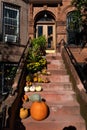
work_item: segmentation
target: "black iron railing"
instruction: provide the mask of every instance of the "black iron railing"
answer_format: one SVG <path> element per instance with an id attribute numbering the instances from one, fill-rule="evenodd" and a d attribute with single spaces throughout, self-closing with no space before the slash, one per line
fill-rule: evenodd
<path id="1" fill-rule="evenodd" d="M 0 71 L 0 80 L 1 84 L 0 95 L 0 103 L 1 107 L 0 108 L 3 108 L 1 109 L 0 110 L 0 129 L 4 128 L 6 124 L 5 125 L 6 121 L 6 111 L 8 110 L 6 110 L 8 106 L 7 106 L 4 104 L 3 104 L 5 100 L 8 96 L 7 95 L 12 93 L 12 85 L 14 78 L 15 78 L 17 69 L 20 67 L 24 67 L 24 66 L 26 62 L 25 62 L 28 51 L 29 43 L 29 41 L 28 41 L 25 47 L 21 56 L 20 55 L 20 59 L 18 63 L 12 62 L 13 63 L 7 62 L 8 63 L 4 62 L 1 62 L 0 65 L 1 65 L 0 68 L 1 66 Z M 7 77 L 5 76 L 6 72 L 5 74 L 5 69 L 6 65 L 8 69 L 8 65 L 10 67 L 16 67 L 16 68 L 13 72 L 12 74 Z M 3 90 L 6 88 L 7 88 L 7 91 Z M 10 69 L 6 70 L 9 71 L 9 70 Z M 22 69 L 24 68 L 20 68 Z"/>
<path id="2" fill-rule="evenodd" d="M 67 46 L 66 45 L 65 43 L 64 47 L 72 63 L 75 68 L 75 69 L 78 74 L 78 75 L 84 86 L 84 87 L 86 90 L 87 92 L 87 79 L 84 73 L 83 69 L 84 63 L 82 63 L 82 64 L 76 61 L 76 58 L 75 58 L 70 50 L 71 49 Z"/>

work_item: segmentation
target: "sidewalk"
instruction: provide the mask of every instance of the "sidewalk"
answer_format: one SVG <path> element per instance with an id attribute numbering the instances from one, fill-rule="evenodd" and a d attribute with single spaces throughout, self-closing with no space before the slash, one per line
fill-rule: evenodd
<path id="1" fill-rule="evenodd" d="M 20 120 L 26 130 L 62 130 L 66 127 L 73 126 L 68 129 L 71 130 L 86 130 L 85 122 L 83 118 L 81 117 L 80 112 L 80 107 L 76 99 L 76 95 L 74 91 L 73 92 L 72 84 L 70 81 L 69 74 L 68 76 L 67 71 L 63 62 L 63 60 L 60 53 L 50 53 L 46 55 L 47 60 L 48 64 L 47 65 L 47 69 L 51 74 L 50 76 L 49 74 L 50 83 L 40 83 L 44 91 L 38 92 L 41 96 L 42 97 L 44 97 L 48 106 L 49 106 L 50 113 L 48 117 L 44 120 L 40 121 L 36 121 L 29 116 L 28 118 Z M 30 106 L 30 102 L 27 102 L 22 105 L 26 108 L 29 108 Z M 31 95 L 33 93 L 37 93 L 37 92 L 29 92 L 25 94 Z"/>

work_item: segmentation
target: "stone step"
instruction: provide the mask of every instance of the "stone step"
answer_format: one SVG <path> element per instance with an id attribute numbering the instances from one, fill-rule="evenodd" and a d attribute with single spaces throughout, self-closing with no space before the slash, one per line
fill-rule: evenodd
<path id="1" fill-rule="evenodd" d="M 46 59 L 59 59 L 57 60 L 62 59 L 62 57 L 60 53 L 56 53 L 58 54 L 54 53 L 50 54 L 52 53 L 48 54 L 46 54 Z"/>
<path id="2" fill-rule="evenodd" d="M 60 65 L 64 65 L 64 61 L 61 59 L 57 60 L 53 59 L 55 60 L 51 59 L 47 59 L 47 64 L 51 64 Z"/>
<path id="3" fill-rule="evenodd" d="M 50 102 L 46 102 L 47 106 L 48 104 L 49 110 L 50 111 L 54 111 L 55 112 L 56 110 L 57 114 L 63 113 L 61 114 L 66 114 L 64 113 L 72 115 L 79 114 L 80 113 L 80 109 L 79 104 L 75 101 L 68 101 L 67 103 L 67 101 L 64 103 L 60 102 L 62 103 L 56 102 L 56 103 L 52 101 Z M 29 102 L 24 102 L 23 105 L 23 107 L 29 109 L 32 103 L 31 101 L 27 101 Z"/>
<path id="4" fill-rule="evenodd" d="M 42 123 L 39 124 L 39 122 L 37 123 L 32 124 L 34 123 L 32 122 L 28 122 L 26 123 L 22 122 L 24 126 L 25 128 L 26 126 L 26 130 L 30 130 L 28 129 L 32 130 L 36 129 L 34 130 L 62 130 L 66 127 L 71 126 L 72 129 L 69 130 L 86 130 L 86 128 L 83 122 L 80 122 L 82 123 L 72 121 L 71 123 L 69 122 L 60 123 L 56 122 L 52 122 Z M 68 130 L 67 128 L 66 130 Z M 75 127 L 74 128 L 74 126 L 75 126 Z M 18 128 L 18 130 L 19 130 L 19 129 Z"/>
<path id="5" fill-rule="evenodd" d="M 51 75 L 55 75 L 53 74 L 58 75 L 58 74 L 61 75 L 66 75 L 67 73 L 66 69 L 62 69 L 54 70 L 49 70 L 48 68 L 48 73 L 49 71 Z"/>
<path id="6" fill-rule="evenodd" d="M 53 101 L 55 103 L 65 103 L 67 100 L 67 102 L 71 101 L 76 100 L 76 97 L 75 92 L 71 91 L 65 91 L 67 92 L 63 91 L 56 91 L 58 92 L 54 91 L 43 91 L 39 92 L 28 92 L 24 93 L 28 95 L 28 96 L 32 96 L 31 95 L 36 93 L 37 94 L 41 95 L 42 99 L 46 101 L 47 102 L 52 102 Z"/>
<path id="7" fill-rule="evenodd" d="M 70 78 L 69 75 L 51 75 L 49 76 L 49 80 L 52 84 L 52 82 L 66 82 L 64 83 L 69 82 L 70 82 Z"/>
<path id="8" fill-rule="evenodd" d="M 54 70 L 65 70 L 65 66 L 58 66 L 54 64 L 49 65 L 47 66 L 47 70 L 52 70 L 54 67 Z"/>
<path id="9" fill-rule="evenodd" d="M 67 75 L 61 75 L 63 74 L 59 75 L 55 74 L 54 75 L 50 74 L 49 76 L 47 75 L 40 75 L 39 77 L 45 81 L 45 79 L 48 79 L 50 83 L 57 82 L 66 82 L 64 83 L 69 82 L 70 82 L 70 76 L 66 74 Z"/>
<path id="10" fill-rule="evenodd" d="M 59 55 L 60 56 L 56 56 L 52 55 L 54 56 L 50 55 L 47 55 L 46 58 L 48 60 L 62 60 L 61 56 Z"/>
<path id="11" fill-rule="evenodd" d="M 37 121 L 31 118 L 31 116 L 27 117 L 29 118 L 24 119 L 21 121 L 24 127 L 26 126 L 26 130 L 35 130 L 33 129 L 38 130 L 38 129 L 41 130 L 63 130 L 64 127 L 73 126 L 77 129 L 75 130 L 86 130 L 85 122 L 84 121 L 81 116 L 77 114 L 71 115 L 64 113 L 60 113 L 60 114 L 55 111 L 50 111 L 50 112 L 47 118 L 41 121 Z M 70 130 L 72 130 L 71 128 Z"/>
<path id="12" fill-rule="evenodd" d="M 35 83 L 35 86 L 40 85 L 41 86 L 43 91 L 62 91 L 62 90 L 66 92 L 67 91 L 72 91 L 73 90 L 72 85 L 72 83 L 67 82 L 69 83 L 61 82 L 53 82 L 49 83 Z"/>
<path id="13" fill-rule="evenodd" d="M 64 65 L 64 61 L 61 59 L 57 60 L 53 59 L 55 60 L 51 59 L 47 59 L 47 63 L 50 64 L 60 65 Z"/>
<path id="14" fill-rule="evenodd" d="M 74 115 L 75 114 L 79 114 L 80 113 L 80 109 L 79 104 L 75 101 L 74 101 L 69 102 L 71 101 L 64 103 L 60 104 L 62 103 L 54 103 L 50 102 L 52 103 L 46 102 L 50 109 L 50 111 L 54 111 L 55 113 L 55 110 L 58 114 L 62 113 L 63 114 L 67 113 L 66 114 Z"/>

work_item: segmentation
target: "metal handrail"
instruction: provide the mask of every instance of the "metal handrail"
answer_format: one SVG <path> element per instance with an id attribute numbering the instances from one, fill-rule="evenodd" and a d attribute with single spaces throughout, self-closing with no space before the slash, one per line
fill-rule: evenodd
<path id="1" fill-rule="evenodd" d="M 87 83 L 86 85 L 85 83 L 87 80 L 83 72 L 82 68 L 81 68 L 79 63 L 78 63 L 73 55 L 70 50 L 68 46 L 64 46 L 64 47 L 67 52 L 67 54 L 68 54 L 71 61 L 75 68 L 77 72 L 77 73 L 81 74 L 79 76 L 85 88 L 85 84 L 87 87 Z M 77 71 L 77 69 L 78 69 L 78 70 Z"/>
<path id="2" fill-rule="evenodd" d="M 26 45 L 22 53 L 22 55 L 20 56 L 19 62 L 15 63 L 15 62 L 12 62 L 12 64 L 17 64 L 17 68 L 20 66 L 21 63 L 23 63 L 22 61 L 26 60 L 24 58 L 27 58 L 25 57 L 26 49 L 28 48 L 29 43 L 31 42 L 28 40 Z M 4 86 L 4 69 L 3 69 L 3 66 L 5 64 L 5 62 L 2 63 L 2 92 L 1 92 L 3 96 L 7 95 L 7 92 L 5 92 L 3 91 L 3 86 Z M 10 64 L 10 62 L 9 63 Z M 22 59 L 23 59 L 23 60 Z M 17 69 L 16 70 L 17 70 Z"/>

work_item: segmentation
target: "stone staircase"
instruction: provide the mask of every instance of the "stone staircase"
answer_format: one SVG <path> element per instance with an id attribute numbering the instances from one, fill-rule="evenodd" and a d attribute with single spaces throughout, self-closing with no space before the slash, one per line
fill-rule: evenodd
<path id="1" fill-rule="evenodd" d="M 74 91 L 73 92 L 72 84 L 70 81 L 69 75 L 68 75 L 63 61 L 60 53 L 50 53 L 46 55 L 47 61 L 47 69 L 51 74 L 50 76 L 49 74 L 50 83 L 40 83 L 43 89 L 43 91 L 39 92 L 29 92 L 26 94 L 30 95 L 33 93 L 39 93 L 43 99 L 45 99 L 50 111 L 49 116 L 45 119 L 41 121 L 36 121 L 29 116 L 28 118 L 24 119 L 21 120 L 22 123 L 26 130 L 62 130 L 86 130 L 85 122 L 81 115 L 80 114 L 80 107 L 76 99 L 76 95 Z M 30 102 L 28 102 L 23 104 L 24 107 L 29 108 L 30 106 Z M 63 129 L 67 127 L 70 127 L 67 129 Z"/>

